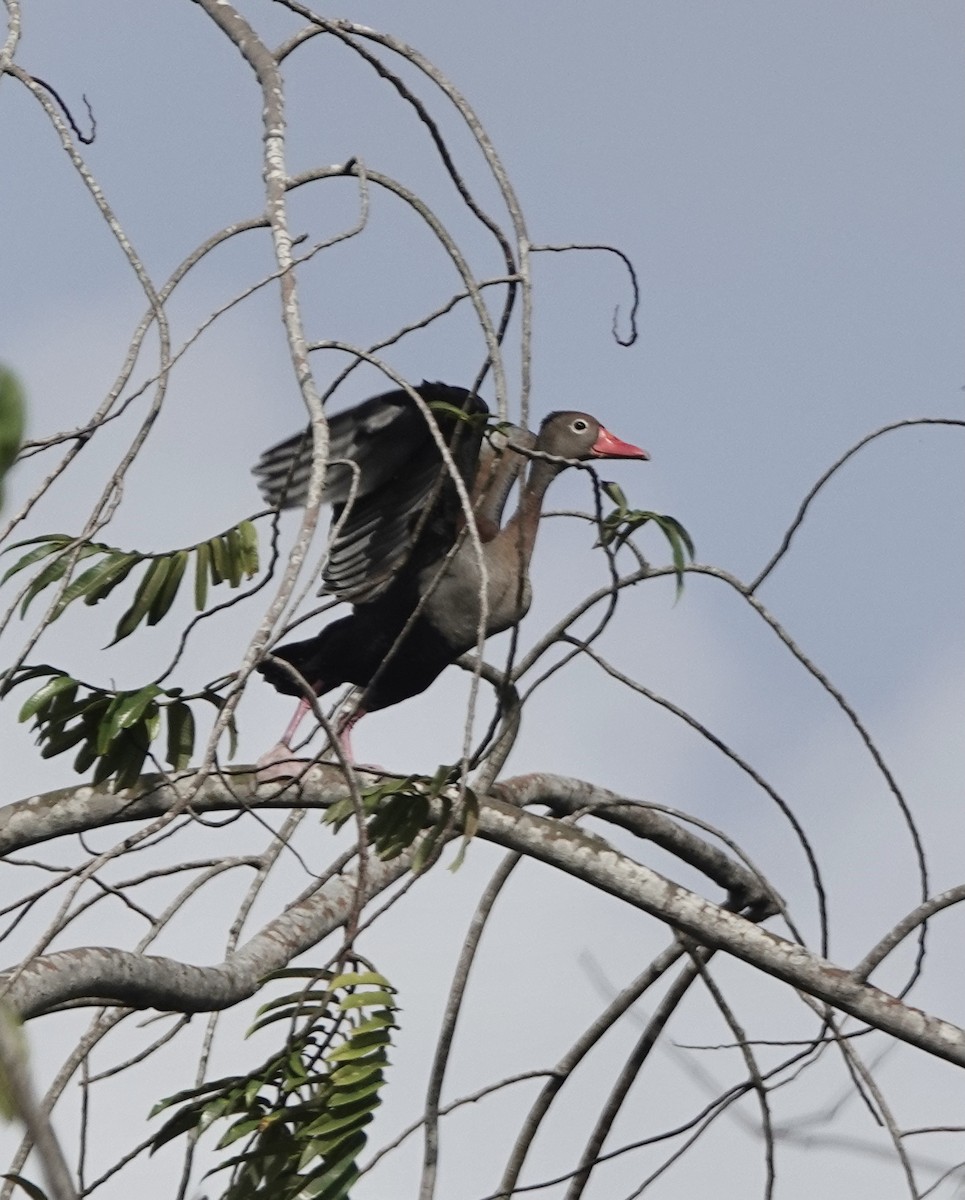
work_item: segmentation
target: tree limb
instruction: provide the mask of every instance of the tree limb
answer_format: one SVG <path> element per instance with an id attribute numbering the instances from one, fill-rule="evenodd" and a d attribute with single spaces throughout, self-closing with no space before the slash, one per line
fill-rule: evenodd
<path id="1" fill-rule="evenodd" d="M 640 864 L 600 839 L 559 821 L 522 811 L 518 805 L 492 795 L 480 799 L 477 835 L 568 873 L 646 912 L 704 945 L 726 952 L 902 1040 L 959 1065 L 965 1065 L 965 1030 L 908 1006 L 805 948 L 767 931 Z M 23 1016 L 35 1015 L 74 998 L 108 999 L 132 1006 L 198 1011 L 224 1007 L 256 992 L 262 979 L 342 925 L 359 904 L 359 887 L 351 873 L 339 873 L 308 892 L 221 964 L 205 968 L 109 948 L 78 948 L 39 957 L 26 964 L 10 979 L 7 1000 Z M 191 776 L 168 783 L 161 777 L 147 777 L 130 793 L 117 795 L 89 786 L 31 798 L 0 813 L 0 843 L 26 845 L 52 836 L 51 821 L 59 834 L 88 827 L 155 816 L 183 802 L 183 790 L 192 787 Z M 191 800 L 196 811 L 237 808 L 239 801 L 260 805 L 324 807 L 349 793 L 336 767 L 313 767 L 289 787 L 253 786 L 251 774 L 206 779 Z M 502 796 L 518 794 L 531 804 L 553 798 L 567 781 L 553 776 L 531 776 L 501 784 Z M 364 901 L 377 894 L 406 871 L 409 859 L 404 855 L 387 863 L 374 860 L 366 864 Z M 598 791 L 590 785 L 567 782 L 590 800 Z M 533 781 L 545 779 L 542 793 Z"/>

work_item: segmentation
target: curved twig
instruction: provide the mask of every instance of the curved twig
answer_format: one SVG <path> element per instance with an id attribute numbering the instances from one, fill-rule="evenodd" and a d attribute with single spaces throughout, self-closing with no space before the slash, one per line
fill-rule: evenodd
<path id="1" fill-rule="evenodd" d="M 557 253 L 564 253 L 572 251 L 589 251 L 609 253 L 619 258 L 627 270 L 632 290 L 632 302 L 629 313 L 630 334 L 625 338 L 620 336 L 618 327 L 619 313 L 619 304 L 614 309 L 612 331 L 614 339 L 620 346 L 627 347 L 632 346 L 638 338 L 637 319 L 640 302 L 640 290 L 636 271 L 632 261 L 628 255 L 617 247 L 604 243 L 568 243 L 558 245 L 552 244 L 534 245 L 530 247 L 532 253 L 544 252 Z"/>
<path id="2" fill-rule="evenodd" d="M 458 1018 L 462 1007 L 470 972 L 482 935 L 499 895 L 521 858 L 518 853 L 511 853 L 504 858 L 493 874 L 479 901 L 470 924 L 453 978 L 436 1044 L 436 1049 L 431 1068 L 423 1115 L 424 1143 L 423 1164 L 419 1195 L 421 1200 L 431 1200 L 435 1192 L 441 1092 Z"/>
<path id="3" fill-rule="evenodd" d="M 614 1082 L 585 1146 L 566 1193 L 565 1200 L 581 1200 L 593 1169 L 597 1163 L 604 1143 L 639 1073 L 667 1024 L 687 992 L 700 975 L 696 960 L 708 960 L 714 952 L 693 947 L 687 949 L 694 962 L 685 963 L 677 977 L 668 988 Z"/>
<path id="4" fill-rule="evenodd" d="M 517 1194 L 519 1176 L 542 1122 L 559 1092 L 585 1057 L 605 1034 L 685 953 L 681 943 L 676 939 L 653 960 L 635 980 L 621 991 L 590 1025 L 556 1065 L 521 1126 L 508 1160 L 498 1190 L 493 1196 L 508 1197 Z"/>
<path id="5" fill-rule="evenodd" d="M 787 552 L 795 533 L 799 529 L 812 502 L 823 487 L 845 463 L 869 443 L 884 435 L 897 429 L 922 425 L 939 425 L 965 427 L 965 420 L 949 418 L 910 418 L 890 423 L 866 435 L 841 455 L 819 478 L 806 495 L 786 532 L 778 549 L 751 583 L 746 586 L 749 596 L 755 592 Z"/>

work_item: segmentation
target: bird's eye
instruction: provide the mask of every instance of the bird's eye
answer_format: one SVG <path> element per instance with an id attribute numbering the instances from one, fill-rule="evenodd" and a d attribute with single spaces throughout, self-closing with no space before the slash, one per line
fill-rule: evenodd
<path id="1" fill-rule="evenodd" d="M 581 418 L 577 418 L 571 423 L 571 428 L 574 432 L 581 433 L 586 431 L 589 427 L 587 420 Z"/>

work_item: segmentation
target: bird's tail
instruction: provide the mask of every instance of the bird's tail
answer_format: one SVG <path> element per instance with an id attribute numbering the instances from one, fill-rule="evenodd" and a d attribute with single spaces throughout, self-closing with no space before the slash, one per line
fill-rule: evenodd
<path id="1" fill-rule="evenodd" d="M 288 643 L 270 650 L 271 659 L 263 660 L 256 668 L 269 684 L 282 694 L 300 697 L 304 695 L 304 690 L 292 675 L 277 660 L 290 664 L 309 684 L 318 695 L 323 694 L 331 685 L 318 678 L 319 670 L 318 661 L 321 655 L 320 636 L 301 641 Z"/>

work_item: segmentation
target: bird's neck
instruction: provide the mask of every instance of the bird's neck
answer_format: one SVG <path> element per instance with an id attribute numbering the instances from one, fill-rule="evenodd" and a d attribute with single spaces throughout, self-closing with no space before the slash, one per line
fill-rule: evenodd
<path id="1" fill-rule="evenodd" d="M 532 554 L 545 495 L 550 484 L 562 468 L 560 464 L 541 459 L 534 459 L 520 497 L 519 506 L 504 528 L 503 534 L 517 549 L 522 569 L 527 569 Z"/>

